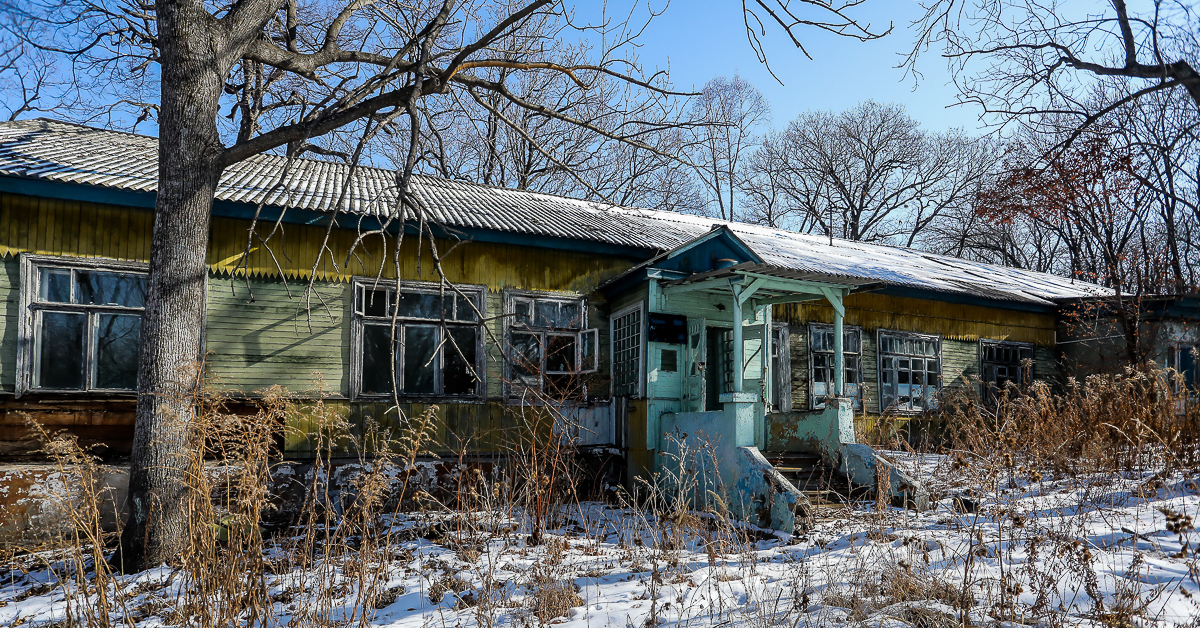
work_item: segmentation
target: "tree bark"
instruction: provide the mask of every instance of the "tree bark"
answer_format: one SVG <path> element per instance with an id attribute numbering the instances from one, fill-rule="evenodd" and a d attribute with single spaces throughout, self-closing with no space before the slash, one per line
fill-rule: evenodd
<path id="1" fill-rule="evenodd" d="M 124 531 L 118 567 L 129 573 L 177 560 L 187 538 L 186 501 L 188 480 L 185 474 L 191 457 L 190 428 L 195 416 L 194 394 L 199 383 L 203 325 L 205 314 L 206 255 L 212 202 L 220 175 L 223 147 L 215 124 L 222 85 L 217 38 L 207 36 L 212 24 L 202 2 L 159 0 L 157 10 L 161 50 L 161 111 L 159 119 L 159 187 L 156 202 L 146 304 L 142 323 L 136 418 L 129 481 L 130 519 Z"/>

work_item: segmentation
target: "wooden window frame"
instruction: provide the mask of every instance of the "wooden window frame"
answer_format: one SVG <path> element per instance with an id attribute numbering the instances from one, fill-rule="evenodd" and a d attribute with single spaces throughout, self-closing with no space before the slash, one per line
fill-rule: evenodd
<path id="1" fill-rule="evenodd" d="M 504 385 L 505 398 L 511 403 L 521 403 L 529 400 L 522 392 L 533 387 L 532 383 L 517 384 L 513 366 L 512 337 L 514 333 L 532 334 L 538 337 L 542 347 L 541 369 L 537 376 L 536 389 L 539 393 L 545 389 L 546 375 L 578 375 L 597 372 L 599 361 L 598 329 L 589 327 L 588 301 L 585 295 L 513 289 L 504 290 L 503 306 L 504 310 L 502 342 Z M 528 302 L 531 320 L 536 317 L 537 301 L 579 304 L 580 322 L 577 328 L 558 328 L 524 324 L 517 319 L 516 305 L 520 302 Z M 575 336 L 576 366 L 584 366 L 573 371 L 546 371 L 545 366 L 545 339 L 549 336 L 569 336 Z M 589 344 L 592 350 L 591 359 L 586 365 L 585 348 Z M 584 397 L 587 393 L 584 386 Z"/>
<path id="2" fill-rule="evenodd" d="M 612 393 L 614 397 L 619 396 L 617 391 L 618 385 L 616 378 L 616 373 L 618 354 L 616 346 L 617 338 L 617 324 L 619 320 L 633 313 L 637 313 L 637 337 L 635 361 L 636 361 L 635 389 L 632 395 L 625 395 L 629 398 L 639 398 L 645 395 L 645 360 L 647 341 L 647 329 L 644 303 L 639 302 L 621 309 L 610 316 L 610 380 L 612 384 Z"/>
<path id="3" fill-rule="evenodd" d="M 144 307 L 41 302 L 37 296 L 40 292 L 39 272 L 44 268 L 77 271 L 85 271 L 148 275 L 148 264 L 107 258 L 81 258 L 28 254 L 21 254 L 19 263 L 20 273 L 16 391 L 16 397 L 26 394 L 69 394 L 87 396 L 136 396 L 136 389 L 111 388 L 95 388 L 95 343 L 93 337 L 94 317 L 99 314 L 143 314 Z M 84 330 L 84 387 L 63 389 L 35 386 L 39 322 L 41 314 L 46 311 L 77 312 L 88 317 Z M 74 280 L 70 289 L 74 290 Z"/>
<path id="4" fill-rule="evenodd" d="M 790 412 L 792 408 L 791 357 L 790 338 L 791 334 L 790 325 L 785 322 L 773 322 L 772 327 L 772 340 L 771 345 L 773 353 L 770 364 L 770 369 L 772 380 L 771 401 L 770 406 L 777 412 Z"/>
<path id="5" fill-rule="evenodd" d="M 978 361 L 980 388 L 981 397 L 986 401 L 992 401 L 993 397 L 989 393 L 989 381 L 985 379 L 987 365 L 992 364 L 1000 365 L 1000 362 L 985 359 L 987 347 L 1012 348 L 1018 350 L 1018 355 L 1021 350 L 1028 350 L 1030 359 L 1034 361 L 1030 374 L 1031 381 L 1037 376 L 1035 346 L 1031 343 L 981 338 L 978 345 Z M 1025 386 L 1028 382 L 1018 380 L 1018 387 Z M 1024 371 L 1018 370 L 1019 377 L 1024 379 Z M 1020 359 L 1016 365 L 1020 368 Z"/>
<path id="6" fill-rule="evenodd" d="M 409 292 L 456 294 L 455 290 L 437 282 L 377 280 L 373 278 L 356 277 L 351 280 L 351 317 L 350 400 L 372 400 L 393 399 L 393 393 L 362 393 L 364 327 L 371 325 L 390 325 L 391 316 L 368 316 L 361 302 L 367 291 L 384 291 L 387 300 L 386 311 L 390 312 L 395 302 L 395 292 Z M 485 286 L 468 284 L 455 284 L 454 288 L 464 296 L 472 298 L 478 310 L 478 320 L 473 322 L 452 320 L 398 316 L 396 320 L 397 327 L 402 330 L 407 326 L 438 326 L 439 336 L 452 327 L 477 327 L 475 371 L 477 373 L 475 391 L 469 394 L 455 395 L 442 393 L 426 394 L 414 394 L 398 393 L 395 397 L 408 402 L 436 402 L 483 403 L 486 393 L 486 314 L 487 290 Z M 435 386 L 443 386 L 446 343 L 439 341 L 435 379 Z M 397 352 L 403 351 L 402 346 L 397 346 Z M 397 373 L 401 379 L 404 373 Z"/>
<path id="7" fill-rule="evenodd" d="M 809 410 L 825 409 L 824 400 L 816 394 L 815 359 L 815 353 L 834 355 L 833 350 L 814 351 L 815 342 L 813 342 L 816 332 L 823 331 L 832 331 L 834 327 L 832 324 L 819 323 L 809 323 L 806 330 L 808 343 L 808 384 Z M 854 333 L 858 335 L 858 351 L 853 353 L 843 351 L 843 355 L 853 355 L 858 357 L 856 375 L 858 389 L 856 394 L 852 397 L 855 410 L 861 410 L 863 406 L 863 331 L 861 327 L 845 325 L 843 329 L 843 334 Z M 831 372 L 835 369 L 835 365 L 830 367 Z M 843 339 L 843 349 L 846 343 Z"/>
<path id="8" fill-rule="evenodd" d="M 904 331 L 879 329 L 876 333 L 877 377 L 879 411 L 881 415 L 888 410 L 889 406 L 885 404 L 885 393 L 883 385 L 884 362 L 885 356 L 908 358 L 930 359 L 930 356 L 901 353 L 885 353 L 883 349 L 885 336 L 936 341 L 936 357 L 938 364 L 936 384 L 932 385 L 927 382 L 922 385 L 927 389 L 931 389 L 933 394 L 926 394 L 921 397 L 932 404 L 919 408 L 913 409 L 910 402 L 908 408 L 897 408 L 892 410 L 897 414 L 906 415 L 913 415 L 920 414 L 928 410 L 937 410 L 936 394 L 942 389 L 942 376 L 944 364 L 943 354 L 944 344 L 941 335 Z M 927 368 L 924 372 L 928 373 Z"/>
<path id="9" fill-rule="evenodd" d="M 1167 344 L 1166 362 L 1165 367 L 1177 371 L 1186 378 L 1186 372 L 1182 367 L 1182 352 L 1193 352 L 1200 353 L 1200 342 L 1173 341 Z M 1192 374 L 1193 379 L 1192 384 L 1194 390 L 1200 390 L 1200 359 L 1193 357 Z M 1174 392 L 1179 393 L 1178 382 L 1173 382 Z"/>

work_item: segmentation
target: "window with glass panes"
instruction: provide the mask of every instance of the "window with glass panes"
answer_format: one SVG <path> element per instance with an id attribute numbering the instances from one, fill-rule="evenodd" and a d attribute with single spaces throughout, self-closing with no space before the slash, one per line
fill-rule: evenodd
<path id="1" fill-rule="evenodd" d="M 881 411 L 915 412 L 936 406 L 936 393 L 940 385 L 940 337 L 898 332 L 879 331 L 879 378 Z"/>
<path id="2" fill-rule="evenodd" d="M 537 390 L 553 396 L 574 397 L 584 393 L 578 374 L 596 371 L 598 334 L 596 329 L 587 329 L 586 303 L 583 298 L 525 293 L 509 293 L 506 298 L 508 314 L 507 339 L 509 350 L 510 392 L 519 397 L 524 390 Z"/>
<path id="3" fill-rule="evenodd" d="M 824 408 L 825 398 L 835 393 L 835 340 L 833 325 L 809 324 L 811 368 L 811 407 L 815 409 Z M 862 402 L 860 393 L 861 369 L 861 328 L 848 326 L 843 328 L 844 382 L 845 386 L 843 396 L 852 398 L 856 409 L 861 409 Z"/>
<path id="4" fill-rule="evenodd" d="M 1200 345 L 1177 344 L 1168 347 L 1166 367 L 1176 371 L 1182 378 L 1182 383 L 1190 391 L 1197 391 L 1197 383 L 1200 379 Z M 1176 387 L 1181 382 L 1175 381 Z"/>
<path id="5" fill-rule="evenodd" d="M 355 283 L 355 323 L 357 327 L 357 361 L 356 394 L 362 396 L 389 396 L 393 394 L 392 366 L 394 361 L 396 390 L 401 397 L 477 398 L 483 396 L 483 336 L 481 324 L 484 300 L 484 288 L 469 286 L 457 286 L 457 291 L 436 284 L 406 283 L 391 286 L 362 281 Z"/>
<path id="6" fill-rule="evenodd" d="M 632 397 L 640 394 L 641 353 L 642 341 L 642 310 L 639 304 L 612 315 L 611 326 L 613 395 Z"/>
<path id="7" fill-rule="evenodd" d="M 1030 344 L 985 340 L 980 340 L 981 382 L 983 386 L 986 399 L 994 400 L 997 394 L 1008 386 L 1009 381 L 1018 386 L 1024 384 L 1025 371 L 1022 362 L 1027 359 L 1032 360 L 1034 356 L 1034 347 Z M 1032 363 L 1029 370 L 1032 377 Z"/>
<path id="8" fill-rule="evenodd" d="M 26 301 L 30 310 L 26 332 L 27 389 L 41 391 L 132 391 L 137 389 L 137 367 L 142 315 L 146 296 L 146 274 L 133 269 L 133 265 L 109 268 L 102 266 L 75 266 L 64 260 L 48 260 L 39 258 L 26 266 Z"/>

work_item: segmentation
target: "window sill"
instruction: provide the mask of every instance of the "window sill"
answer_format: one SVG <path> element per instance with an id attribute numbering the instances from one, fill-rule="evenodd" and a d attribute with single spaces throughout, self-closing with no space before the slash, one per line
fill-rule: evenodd
<path id="1" fill-rule="evenodd" d="M 103 397 L 136 399 L 138 392 L 129 390 L 84 390 L 62 389 L 39 389 L 24 390 L 14 394 L 19 397 L 44 396 L 64 397 L 71 396 L 89 398 Z"/>
<path id="2" fill-rule="evenodd" d="M 485 398 L 476 396 L 472 397 L 435 397 L 399 396 L 399 402 L 403 404 L 464 404 L 479 405 L 486 402 Z M 354 403 L 389 403 L 395 401 L 394 397 L 387 395 L 357 395 L 349 400 Z"/>

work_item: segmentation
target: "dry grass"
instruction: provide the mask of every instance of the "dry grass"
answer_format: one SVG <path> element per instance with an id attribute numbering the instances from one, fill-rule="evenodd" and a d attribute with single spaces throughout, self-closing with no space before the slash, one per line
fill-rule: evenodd
<path id="1" fill-rule="evenodd" d="M 61 464 L 82 478 L 65 503 L 82 503 L 64 551 L 54 562 L 55 584 L 72 603 L 68 626 L 129 626 L 153 614 L 166 623 L 200 626 L 280 625 L 279 608 L 290 609 L 294 626 L 368 625 L 376 612 L 407 594 L 470 617 L 482 628 L 506 625 L 538 626 L 562 621 L 591 594 L 574 586 L 577 578 L 603 578 L 616 570 L 644 583 L 639 628 L 666 622 L 732 622 L 757 628 L 831 624 L 892 618 L 912 626 L 939 628 L 966 625 L 982 613 L 998 621 L 1056 627 L 1070 624 L 1055 589 L 1066 578 L 1078 584 L 1077 597 L 1090 605 L 1085 617 L 1108 626 L 1140 626 L 1153 618 L 1152 602 L 1173 592 L 1142 586 L 1133 567 L 1114 596 L 1100 591 L 1097 549 L 1082 532 L 1087 514 L 1161 492 L 1174 471 L 1196 467 L 1196 409 L 1183 414 L 1167 373 L 1131 371 L 1119 377 L 1088 379 L 1057 394 L 1042 385 L 1007 392 L 994 407 L 949 390 L 942 406 L 953 427 L 939 476 L 955 479 L 958 498 L 976 504 L 979 516 L 956 516 L 946 508 L 922 525 L 966 542 L 938 545 L 904 529 L 908 515 L 875 498 L 848 512 L 849 520 L 796 535 L 782 595 L 748 586 L 738 596 L 727 592 L 763 575 L 760 537 L 729 519 L 727 487 L 700 481 L 715 462 L 711 445 L 694 436 L 677 439 L 678 475 L 640 484 L 635 495 L 620 494 L 621 516 L 604 522 L 585 518 L 576 497 L 571 443 L 555 434 L 556 409 L 542 405 L 522 409 L 506 463 L 485 471 L 459 458 L 461 472 L 450 489 L 435 496 L 412 484 L 414 462 L 429 450 L 433 411 L 409 419 L 403 435 L 371 427 L 352 437 L 343 417 L 322 401 L 299 403 L 280 389 L 265 391 L 253 416 L 227 414 L 219 400 L 207 401 L 195 436 L 189 545 L 168 579 L 145 579 L 136 591 L 107 567 L 112 541 L 100 532 L 94 461 L 68 438 L 50 438 L 49 447 Z M 312 472 L 296 481 L 298 506 L 284 514 L 272 492 L 280 455 L 276 448 L 286 424 L 311 425 L 308 437 L 316 446 Z M 1054 479 L 1079 490 L 1079 515 L 1050 524 L 1034 515 L 1005 510 L 1029 486 Z M 345 446 L 360 452 L 356 475 L 336 486 L 335 454 Z M 1168 531 L 1182 541 L 1194 525 L 1187 512 L 1163 511 Z M 1105 480 L 1133 470 L 1142 483 L 1132 491 L 1108 491 Z M 681 598 L 663 592 L 688 587 L 713 607 L 684 606 Z M 395 573 L 420 573 L 421 590 L 396 586 Z M 421 536 L 455 552 L 429 555 L 420 543 L 400 545 Z M 398 531 L 392 521 L 402 507 L 416 527 Z M 515 555 L 533 565 L 524 571 L 507 568 Z M 843 552 L 837 561 L 821 561 L 832 552 Z M 609 561 L 585 563 L 585 555 Z"/>

